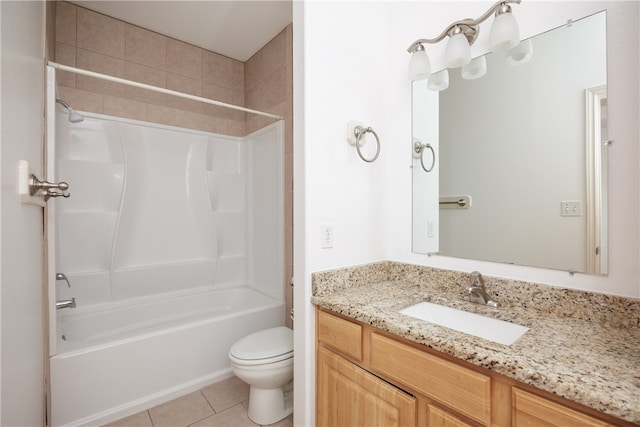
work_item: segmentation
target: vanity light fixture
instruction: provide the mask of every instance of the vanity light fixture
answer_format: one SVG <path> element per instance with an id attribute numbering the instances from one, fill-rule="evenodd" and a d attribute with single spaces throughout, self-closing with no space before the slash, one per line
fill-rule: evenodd
<path id="1" fill-rule="evenodd" d="M 481 16 L 475 20 L 469 18 L 453 22 L 439 35 L 432 39 L 419 39 L 413 42 L 406 51 L 412 54 L 409 70 L 409 77 L 411 81 L 427 79 L 430 75 L 430 64 L 423 44 L 435 44 L 447 37 L 449 38 L 446 50 L 446 64 L 448 68 L 463 67 L 471 62 L 470 47 L 476 41 L 480 28 L 480 24 L 486 20 L 493 14 L 495 18 L 490 33 L 490 47 L 492 51 L 505 50 L 515 48 L 520 40 L 518 25 L 512 13 L 511 8 L 508 3 L 520 4 L 521 0 L 500 0 L 492 6 Z M 473 66 L 474 73 L 467 72 L 465 73 L 479 79 L 486 71 L 486 62 L 483 70 L 481 60 Z"/>
<path id="2" fill-rule="evenodd" d="M 419 43 L 415 48 L 413 52 L 410 60 L 409 69 L 409 77 L 410 81 L 419 80 L 423 80 L 429 77 L 431 73 L 430 66 L 430 62 L 423 45 Z"/>

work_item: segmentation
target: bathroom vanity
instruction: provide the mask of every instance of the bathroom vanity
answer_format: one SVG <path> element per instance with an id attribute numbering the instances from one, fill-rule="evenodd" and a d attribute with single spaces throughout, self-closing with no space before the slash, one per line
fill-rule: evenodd
<path id="1" fill-rule="evenodd" d="M 316 388 L 316 422 L 318 426 L 351 425 L 426 426 L 502 426 L 575 425 L 586 426 L 631 425 L 640 423 L 640 383 L 636 364 L 640 357 L 638 329 L 639 301 L 592 294 L 574 295 L 567 291 L 540 285 L 518 286 L 521 296 L 502 296 L 504 307 L 497 310 L 472 304 L 459 298 L 465 278 L 463 274 L 394 263 L 380 263 L 369 266 L 314 275 L 314 295 L 312 301 L 316 306 Z M 511 345 L 500 344 L 400 314 L 399 310 L 422 300 L 447 305 L 527 326 L 530 330 Z M 572 304 L 584 304 L 583 296 L 593 303 L 585 312 L 575 309 L 573 318 L 560 312 Z M 501 297 L 504 290 L 498 280 L 489 278 L 487 287 Z M 516 302 L 519 298 L 532 304 L 541 301 L 536 310 Z"/>

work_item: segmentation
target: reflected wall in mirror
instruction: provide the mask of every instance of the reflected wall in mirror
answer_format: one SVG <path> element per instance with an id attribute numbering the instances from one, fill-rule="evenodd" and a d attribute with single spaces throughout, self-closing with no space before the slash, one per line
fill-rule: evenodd
<path id="1" fill-rule="evenodd" d="M 413 252 L 436 252 L 446 256 L 598 274 L 607 274 L 606 108 L 606 13 L 604 11 L 532 38 L 533 55 L 529 61 L 519 66 L 508 66 L 505 53 L 486 54 L 487 74 L 478 80 L 464 80 L 459 69 L 449 70 L 449 88 L 441 92 L 429 92 L 424 81 L 413 83 L 413 137 L 434 145 L 438 157 L 437 178 L 425 173 L 416 157 L 413 161 Z M 471 201 L 464 206 L 438 203 L 433 194 L 439 194 L 441 203 L 468 196 Z"/>

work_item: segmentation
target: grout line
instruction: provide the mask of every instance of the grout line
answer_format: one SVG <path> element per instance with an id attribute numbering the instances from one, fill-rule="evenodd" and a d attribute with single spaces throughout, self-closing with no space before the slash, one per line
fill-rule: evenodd
<path id="1" fill-rule="evenodd" d="M 203 397 L 209 406 L 210 406 L 214 413 L 214 415 L 218 413 L 215 409 L 211 403 L 207 398 L 202 391 L 202 389 L 199 390 L 200 393 Z"/>

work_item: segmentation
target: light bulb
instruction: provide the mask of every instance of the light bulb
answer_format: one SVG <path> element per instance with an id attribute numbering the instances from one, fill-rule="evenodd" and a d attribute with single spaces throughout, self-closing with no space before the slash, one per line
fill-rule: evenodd
<path id="1" fill-rule="evenodd" d="M 470 47 L 466 37 L 462 32 L 460 32 L 449 37 L 448 43 L 446 49 L 446 63 L 448 68 L 455 68 L 460 67 L 466 64 L 470 61 Z"/>
<path id="2" fill-rule="evenodd" d="M 422 45 L 418 45 L 412 54 L 409 65 L 409 81 L 423 80 L 428 78 L 431 72 L 430 69 L 430 62 L 425 50 Z"/>

